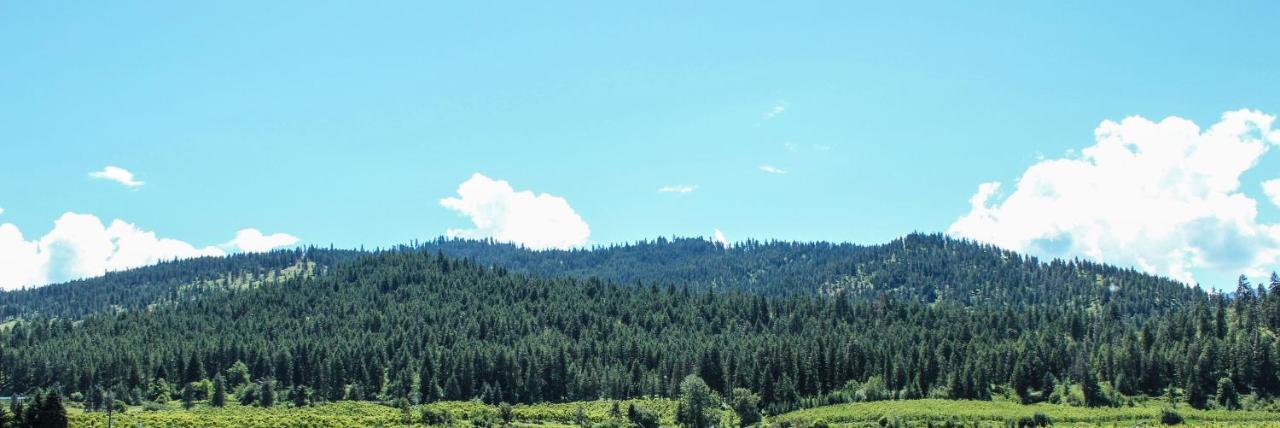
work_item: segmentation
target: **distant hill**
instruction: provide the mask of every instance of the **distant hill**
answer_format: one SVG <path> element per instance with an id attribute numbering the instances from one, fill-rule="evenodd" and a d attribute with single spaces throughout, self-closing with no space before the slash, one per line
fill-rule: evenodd
<path id="1" fill-rule="evenodd" d="M 369 253 L 304 250 L 176 262 L 53 287 L 41 301 L 41 288 L 3 295 L 30 311 L 0 326 L 0 396 L 50 387 L 74 397 L 100 397 L 104 389 L 130 404 L 168 400 L 225 378 L 240 402 L 278 395 L 297 405 L 334 400 L 422 401 L 478 399 L 490 403 L 535 403 L 677 395 L 681 379 L 695 374 L 722 397 L 741 387 L 756 393 L 769 413 L 840 402 L 923 397 L 984 400 L 1010 393 L 1027 402 L 1048 401 L 1121 405 L 1127 397 L 1158 396 L 1174 387 L 1187 391 L 1175 398 L 1202 409 L 1223 385 L 1263 397 L 1280 395 L 1280 350 L 1275 333 L 1280 325 L 1280 279 L 1257 293 L 1245 286 L 1233 297 L 1212 295 L 1160 278 L 1091 263 L 1042 262 L 986 246 L 929 235 L 916 235 L 878 246 L 750 242 L 727 249 L 698 240 L 657 241 L 595 250 L 534 252 L 488 243 L 444 241 Z M 133 284 L 147 291 L 103 310 L 99 297 L 125 295 Z"/>
<path id="2" fill-rule="evenodd" d="M 537 251 L 490 241 L 440 239 L 377 252 L 419 251 L 471 260 L 510 271 L 552 277 L 600 278 L 616 283 L 688 287 L 695 290 L 741 291 L 771 296 L 844 293 L 855 298 L 875 299 L 883 295 L 926 303 L 948 302 L 963 305 L 1086 305 L 1115 299 L 1124 314 L 1146 314 L 1179 306 L 1201 292 L 1177 282 L 1128 269 L 1084 261 L 1044 261 L 988 245 L 938 235 L 912 234 L 885 244 L 867 246 L 818 242 L 747 241 L 728 248 L 700 238 L 657 239 L 629 244 L 582 249 Z M 0 294 L 0 320 L 32 314 L 76 319 L 103 310 L 135 310 L 153 305 L 193 300 L 230 288 L 252 286 L 297 275 L 321 275 L 333 266 L 371 252 L 311 248 L 172 261 L 93 278 Z"/>

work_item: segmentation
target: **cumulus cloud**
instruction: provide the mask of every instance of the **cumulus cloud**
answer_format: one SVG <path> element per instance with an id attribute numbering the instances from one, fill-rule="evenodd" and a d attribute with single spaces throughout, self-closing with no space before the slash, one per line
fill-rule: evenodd
<path id="1" fill-rule="evenodd" d="M 787 109 L 789 105 L 786 101 L 780 101 L 762 115 L 767 119 L 772 119 L 777 117 L 784 113 Z"/>
<path id="2" fill-rule="evenodd" d="M 759 166 L 759 169 L 764 172 L 772 174 L 785 174 L 788 172 L 785 170 L 768 164 Z"/>
<path id="3" fill-rule="evenodd" d="M 1129 117 L 1119 122 L 1103 121 L 1095 131 L 1095 144 L 1065 158 L 1041 160 L 1026 170 L 1006 198 L 1000 195 L 1003 186 L 999 182 L 982 183 L 970 201 L 970 212 L 951 225 L 948 233 L 1042 256 L 1079 257 L 1126 265 L 1194 284 L 1193 271 L 1207 269 L 1225 273 L 1262 274 L 1280 262 L 1280 224 L 1267 224 L 1257 221 L 1257 202 L 1240 191 L 1240 178 L 1272 145 L 1280 145 L 1280 132 L 1272 128 L 1275 117 L 1254 111 L 1242 110 L 1225 113 L 1219 122 L 1205 130 L 1185 118 L 1172 117 L 1156 122 L 1140 117 Z"/>
<path id="4" fill-rule="evenodd" d="M 106 166 L 103 170 L 92 172 L 88 175 L 92 178 L 108 180 L 116 182 L 130 188 L 136 188 L 142 186 L 144 182 L 136 180 L 133 173 L 125 169 L 114 166 Z"/>
<path id="5" fill-rule="evenodd" d="M 299 239 L 291 235 L 283 233 L 277 233 L 269 235 L 265 235 L 257 229 L 251 228 L 238 231 L 234 239 L 223 246 L 225 247 L 237 249 L 244 252 L 265 252 L 277 248 L 291 246 L 297 243 Z"/>
<path id="6" fill-rule="evenodd" d="M 507 181 L 493 179 L 477 173 L 457 187 L 458 196 L 441 199 L 440 204 L 469 218 L 475 227 L 470 229 L 447 229 L 446 236 L 472 239 L 491 238 L 499 241 L 519 244 L 533 249 L 568 248 L 587 244 L 590 233 L 590 227 L 573 209 L 564 198 L 545 193 L 536 194 L 531 191 L 515 191 Z"/>
<path id="7" fill-rule="evenodd" d="M 1275 206 L 1280 207 L 1280 179 L 1274 179 L 1261 183 L 1265 194 Z M 0 214 L 4 211 L 0 210 Z"/>
<path id="8" fill-rule="evenodd" d="M 714 230 L 713 240 L 724 248 L 727 249 L 731 247 L 731 243 L 727 239 L 723 232 L 718 228 Z"/>
<path id="9" fill-rule="evenodd" d="M 690 193 L 697 189 L 697 185 L 674 185 L 672 186 L 666 186 L 658 189 L 658 193 L 668 193 L 685 194 Z"/>
<path id="10" fill-rule="evenodd" d="M 118 219 L 105 226 L 97 216 L 68 212 L 56 219 L 52 230 L 38 239 L 27 240 L 14 224 L 0 224 L 0 289 L 12 289 L 24 286 L 35 286 L 101 275 L 107 272 L 133 268 L 173 259 L 225 255 L 226 251 L 213 245 L 199 248 L 180 240 L 157 237 L 155 233 L 143 230 L 134 225 Z"/>

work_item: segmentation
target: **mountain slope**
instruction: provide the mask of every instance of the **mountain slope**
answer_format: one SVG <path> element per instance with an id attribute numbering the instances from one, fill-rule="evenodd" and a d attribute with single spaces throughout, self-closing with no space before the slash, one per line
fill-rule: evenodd
<path id="1" fill-rule="evenodd" d="M 1242 390 L 1278 393 L 1273 313 L 1280 305 L 1276 295 L 1237 302 L 1195 293 L 1181 307 L 1148 316 L 1125 314 L 1117 292 L 1105 291 L 1101 300 L 1060 305 L 963 305 L 948 301 L 927 303 L 891 295 L 868 300 L 841 293 L 766 294 L 669 286 L 617 284 L 602 280 L 527 275 L 421 251 L 391 251 L 367 255 L 335 265 L 324 275 L 299 275 L 140 311 L 92 314 L 80 322 L 31 317 L 0 331 L 0 395 L 45 386 L 86 393 L 101 385 L 135 402 L 166 397 L 185 384 L 220 375 L 236 377 L 235 362 L 244 362 L 244 377 L 308 400 L 407 398 L 531 402 L 674 395 L 680 378 L 695 373 L 722 395 L 737 386 L 757 391 L 772 411 L 870 396 L 988 399 L 995 385 L 1010 385 L 1031 399 L 1044 398 L 1062 378 L 1081 384 L 1104 379 L 1122 394 L 1157 394 L 1171 384 L 1213 389 L 1218 373 L 1232 376 Z M 1185 377 L 1185 369 L 1206 376 Z"/>
<path id="2" fill-rule="evenodd" d="M 1079 261 L 1043 261 L 987 245 L 936 235 L 912 234 L 883 245 L 863 246 L 848 244 L 747 241 L 729 248 L 699 238 L 665 239 L 589 249 L 536 251 L 494 242 L 442 239 L 412 246 L 402 246 L 385 251 L 437 253 L 514 271 L 552 277 L 599 278 L 624 284 L 688 286 L 696 290 L 742 291 L 771 296 L 842 293 L 859 299 L 876 299 L 883 295 L 926 303 L 949 302 L 967 306 L 990 305 L 1092 305 L 1116 300 L 1122 313 L 1129 315 L 1149 314 L 1181 306 L 1201 292 L 1174 281 L 1108 265 Z M 353 250 L 308 249 L 175 261 L 84 280 L 0 294 L 0 321 L 35 314 L 76 319 L 102 310 L 135 310 L 152 305 L 197 299 L 233 287 L 258 284 L 297 274 L 313 275 L 365 253 Z"/>

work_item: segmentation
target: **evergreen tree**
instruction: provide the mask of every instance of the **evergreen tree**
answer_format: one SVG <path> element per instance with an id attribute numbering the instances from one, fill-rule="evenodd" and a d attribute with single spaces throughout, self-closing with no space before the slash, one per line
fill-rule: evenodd
<path id="1" fill-rule="evenodd" d="M 731 393 L 730 404 L 737 416 L 741 427 L 745 427 L 753 425 L 761 421 L 761 415 L 759 407 L 760 397 L 751 391 L 744 388 L 734 388 Z"/>
<path id="2" fill-rule="evenodd" d="M 226 405 L 227 393 L 227 387 L 225 379 L 222 375 L 216 375 L 213 380 L 213 393 L 209 404 L 214 407 L 223 407 Z"/>
<path id="3" fill-rule="evenodd" d="M 194 407 L 196 398 L 195 383 L 193 382 L 187 382 L 184 386 L 181 392 L 181 398 L 183 409 L 190 409 Z"/>
<path id="4" fill-rule="evenodd" d="M 688 375 L 680 384 L 680 397 L 677 409 L 676 422 L 682 426 L 690 428 L 710 428 L 718 418 L 715 411 L 718 404 L 713 392 L 701 378 L 696 375 Z"/>
<path id="5" fill-rule="evenodd" d="M 1234 410 L 1240 408 L 1239 397 L 1235 386 L 1235 382 L 1225 377 L 1218 380 L 1217 387 L 1216 402 L 1221 406 L 1229 410 Z"/>
<path id="6" fill-rule="evenodd" d="M 39 407 L 39 411 L 34 421 L 28 421 L 29 425 L 34 428 L 67 428 L 69 421 L 61 395 L 56 393 L 52 393 L 42 401 Z"/>
<path id="7" fill-rule="evenodd" d="M 260 407 L 266 407 L 268 408 L 274 406 L 276 397 L 275 386 L 276 383 L 274 379 L 266 379 L 259 383 L 257 393 L 258 391 L 258 403 Z"/>

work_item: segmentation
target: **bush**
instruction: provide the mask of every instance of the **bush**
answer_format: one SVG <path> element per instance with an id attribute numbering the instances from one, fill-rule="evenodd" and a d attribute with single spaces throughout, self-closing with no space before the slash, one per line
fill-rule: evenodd
<path id="1" fill-rule="evenodd" d="M 579 405 L 575 410 L 574 419 L 574 424 L 583 427 L 590 427 L 591 423 L 589 419 L 583 406 Z"/>
<path id="2" fill-rule="evenodd" d="M 513 419 L 513 409 L 510 403 L 503 402 L 498 405 L 499 412 L 499 416 L 504 424 L 510 424 Z"/>
<path id="3" fill-rule="evenodd" d="M 1036 412 L 1033 416 L 1033 420 L 1038 427 L 1048 427 L 1053 425 L 1052 419 L 1047 415 L 1040 412 Z"/>
<path id="4" fill-rule="evenodd" d="M 161 403 L 150 401 L 143 401 L 143 411 L 162 411 L 167 410 L 167 405 Z"/>
<path id="5" fill-rule="evenodd" d="M 1025 428 L 1048 427 L 1052 426 L 1052 421 L 1048 416 L 1040 412 L 1036 412 L 1034 415 L 1021 417 L 1016 421 L 1015 425 L 1020 428 Z"/>
<path id="6" fill-rule="evenodd" d="M 750 426 L 760 422 L 761 418 L 759 407 L 760 397 L 749 390 L 744 388 L 734 388 L 731 393 L 730 404 L 739 419 L 739 425 L 742 427 Z"/>
<path id="7" fill-rule="evenodd" d="M 444 409 L 436 409 L 429 407 L 422 409 L 422 420 L 424 424 L 434 426 L 441 426 L 450 424 L 452 421 L 452 416 L 448 410 Z"/>
<path id="8" fill-rule="evenodd" d="M 1175 411 L 1171 409 L 1162 409 L 1160 417 L 1160 422 L 1165 425 L 1178 425 L 1184 423 L 1184 419 L 1180 414 Z"/>
<path id="9" fill-rule="evenodd" d="M 632 403 L 628 407 L 627 417 L 630 422 L 640 428 L 659 428 L 659 416 L 656 412 Z"/>

